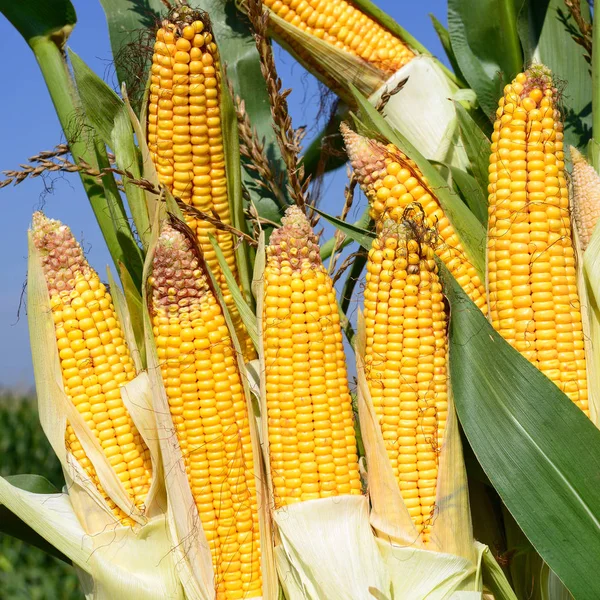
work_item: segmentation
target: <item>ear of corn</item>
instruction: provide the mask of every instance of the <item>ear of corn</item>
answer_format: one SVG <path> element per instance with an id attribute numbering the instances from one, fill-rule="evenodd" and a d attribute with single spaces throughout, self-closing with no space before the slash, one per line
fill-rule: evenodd
<path id="1" fill-rule="evenodd" d="M 568 190 L 564 172 L 563 127 L 557 105 L 557 92 L 553 85 L 550 71 L 542 65 L 536 65 L 516 77 L 505 89 L 497 111 L 490 157 L 488 249 L 488 275 L 490 314 L 493 326 L 506 340 L 544 373 L 588 415 L 587 376 L 581 313 L 571 229 Z"/>
<path id="2" fill-rule="evenodd" d="M 593 167 L 589 165 L 581 153 L 571 145 L 570 150 L 573 166 L 572 176 L 573 190 L 573 213 L 579 236 L 582 251 L 586 250 L 600 216 L 600 177 Z"/>
<path id="3" fill-rule="evenodd" d="M 205 536 L 211 550 L 217 599 L 226 600 L 261 596 L 260 546 L 255 475 L 247 407 L 236 355 L 221 308 L 209 283 L 204 269 L 189 237 L 170 225 L 165 225 L 157 242 L 149 285 L 152 320 L 158 358 L 171 414 L 189 483 Z"/>
<path id="4" fill-rule="evenodd" d="M 272 234 L 267 251 L 264 295 L 263 336 L 270 463 L 276 507 L 296 502 L 347 494 L 361 494 L 351 400 L 349 392 L 338 310 L 332 282 L 321 262 L 316 238 L 305 216 L 298 207 L 290 207 L 282 221 L 283 226 Z"/>
<path id="5" fill-rule="evenodd" d="M 135 369 L 109 294 L 96 273 L 88 264 L 79 245 L 67 227 L 36 212 L 33 221 L 33 241 L 40 253 L 52 311 L 65 393 L 101 446 L 105 456 L 135 506 L 143 512 L 152 477 L 150 453 L 125 406 L 121 396 L 121 387 L 135 378 Z M 95 469 L 71 425 L 67 423 L 64 440 L 67 448 L 95 484 L 114 514 L 124 523 L 133 524 L 102 488 Z"/>
<path id="6" fill-rule="evenodd" d="M 370 213 L 380 231 L 386 219 L 401 222 L 405 210 L 411 203 L 418 203 L 422 208 L 428 221 L 428 226 L 438 229 L 439 234 L 435 252 L 444 262 L 468 295 L 483 312 L 487 312 L 485 287 L 465 253 L 456 232 L 416 164 L 391 143 L 386 146 L 376 140 L 364 138 L 351 130 L 343 123 L 342 130 L 350 160 L 361 187 L 369 200 Z"/>
<path id="7" fill-rule="evenodd" d="M 209 214 L 216 214 L 223 223 L 231 225 L 224 143 L 221 120 L 221 77 L 219 53 L 206 15 L 180 6 L 163 22 L 157 32 L 152 64 L 148 112 L 148 148 L 158 174 L 159 181 L 171 191 L 173 195 L 192 207 Z M 239 283 L 233 235 L 189 212 L 185 216 L 188 226 L 194 231 L 207 263 L 217 278 L 247 360 L 255 359 L 255 353 L 209 240 L 209 233 L 215 236 L 229 266 Z"/>
<path id="8" fill-rule="evenodd" d="M 401 68 L 415 56 L 411 49 L 400 39 L 364 13 L 350 1 L 342 0 L 265 0 L 263 4 L 270 12 L 291 25 L 347 53 L 363 60 L 389 76 Z M 302 53 L 302 48 L 294 47 L 295 52 Z"/>
<path id="9" fill-rule="evenodd" d="M 374 240 L 367 264 L 367 278 L 365 292 L 365 371 L 371 397 L 382 430 L 388 456 L 406 506 L 425 544 L 429 541 L 429 534 L 434 517 L 439 453 L 443 440 L 448 408 L 447 357 L 447 317 L 429 232 L 421 233 L 417 230 L 422 226 L 412 221 L 404 220 L 400 223 L 386 221 L 378 238 Z"/>

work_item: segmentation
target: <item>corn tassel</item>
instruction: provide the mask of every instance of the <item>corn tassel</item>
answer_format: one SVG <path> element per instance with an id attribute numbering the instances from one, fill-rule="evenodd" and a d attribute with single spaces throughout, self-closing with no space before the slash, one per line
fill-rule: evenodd
<path id="1" fill-rule="evenodd" d="M 571 146 L 570 151 L 573 164 L 572 180 L 573 186 L 573 213 L 579 236 L 582 251 L 586 250 L 600 216 L 600 178 L 594 168 L 589 165 L 581 153 L 575 148 Z"/>
<path id="2" fill-rule="evenodd" d="M 473 302 L 486 314 L 487 310 L 485 288 L 474 267 L 468 259 L 453 227 L 416 164 L 392 144 L 384 145 L 376 140 L 364 138 L 351 130 L 343 123 L 341 128 L 352 167 L 364 192 L 369 200 L 370 214 L 380 231 L 386 219 L 400 222 L 407 207 L 416 202 L 421 206 L 428 220 L 428 227 L 435 227 L 439 232 L 439 238 L 435 250 Z"/>
<path id="3" fill-rule="evenodd" d="M 448 322 L 432 244 L 434 238 L 422 223 L 414 222 L 410 207 L 400 224 L 389 220 L 385 222 L 378 237 L 374 240 L 368 257 L 365 296 L 365 329 L 366 333 L 365 372 L 375 411 L 379 419 L 388 456 L 402 496 L 414 523 L 426 545 L 434 516 L 439 453 L 443 440 L 448 408 L 447 358 L 448 350 L 447 332 Z"/>
<path id="4" fill-rule="evenodd" d="M 157 170 L 159 180 L 178 198 L 194 208 L 209 214 L 215 213 L 224 224 L 231 224 L 224 146 L 221 118 L 221 76 L 218 50 L 206 15 L 193 11 L 187 7 L 178 7 L 157 31 L 152 64 L 147 127 L 149 152 Z M 195 232 L 207 262 L 218 281 L 247 361 L 256 357 L 251 340 L 248 336 L 209 239 L 209 234 L 214 235 L 234 276 L 239 283 L 233 235 L 189 212 L 185 216 L 187 225 Z"/>
<path id="5" fill-rule="evenodd" d="M 272 234 L 267 251 L 267 262 L 264 274 L 265 286 L 263 331 L 270 462 L 276 508 L 291 503 L 346 494 L 360 494 L 361 490 L 351 401 L 348 386 L 339 315 L 332 282 L 321 262 L 316 238 L 306 218 L 298 207 L 290 207 L 282 220 L 283 226 Z"/>
<path id="6" fill-rule="evenodd" d="M 135 369 L 109 294 L 96 273 L 88 264 L 79 245 L 68 228 L 57 221 L 48 219 L 38 211 L 33 218 L 33 237 L 35 245 L 41 253 L 54 321 L 65 392 L 99 442 L 108 461 L 135 505 L 142 510 L 150 487 L 152 472 L 149 451 L 134 424 L 121 398 L 121 386 L 135 378 Z M 95 484 L 109 507 L 122 523 L 130 525 L 134 522 L 119 509 L 103 490 L 94 467 L 87 456 L 71 425 L 67 423 L 65 442 L 68 449 Z"/>
<path id="7" fill-rule="evenodd" d="M 491 321 L 494 327 L 508 342 L 544 373 L 588 415 L 588 393 L 583 331 L 570 218 L 568 189 L 564 173 L 563 126 L 557 106 L 557 93 L 549 70 L 540 64 L 518 75 L 504 90 L 504 96 L 500 99 L 492 139 L 489 173 L 488 280 Z"/>
<path id="8" fill-rule="evenodd" d="M 158 240 L 149 286 L 151 290 L 151 311 L 158 358 L 175 429 L 198 514 L 212 554 L 217 596 L 218 600 L 229 600 L 261 596 L 260 548 L 255 477 L 247 407 L 235 351 L 223 314 L 197 253 L 188 235 L 170 225 L 165 225 Z"/>

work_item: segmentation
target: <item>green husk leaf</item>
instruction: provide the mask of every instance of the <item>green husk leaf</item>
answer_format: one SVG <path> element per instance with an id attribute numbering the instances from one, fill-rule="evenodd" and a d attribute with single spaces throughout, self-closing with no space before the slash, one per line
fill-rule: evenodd
<path id="1" fill-rule="evenodd" d="M 222 251 L 213 235 L 209 233 L 209 240 L 216 254 L 217 259 L 227 283 L 229 289 L 243 322 L 255 348 L 258 348 L 258 334 L 256 322 L 256 318 L 254 313 L 245 300 L 234 277 Z"/>
<path id="2" fill-rule="evenodd" d="M 489 175 L 488 167 L 491 142 L 477 124 L 462 104 L 461 102 L 455 101 L 455 105 L 461 140 L 464 146 L 469 159 L 471 172 L 482 190 L 487 190 Z"/>
<path id="3" fill-rule="evenodd" d="M 523 59 L 517 26 L 517 14 L 524 0 L 448 0 L 448 26 L 452 47 L 461 71 L 469 85 L 476 91 L 479 103 L 486 114 L 491 115 L 495 112 L 498 99 L 502 94 L 503 86 L 511 81 L 523 68 Z"/>
<path id="4" fill-rule="evenodd" d="M 356 242 L 368 251 L 372 245 L 372 240 L 376 237 L 374 232 L 368 231 L 356 225 L 348 223 L 330 215 L 314 206 L 310 208 L 319 214 L 343 233 L 352 241 Z M 323 249 L 321 249 L 321 258 L 324 258 L 323 254 Z"/>
<path id="5" fill-rule="evenodd" d="M 483 582 L 493 595 L 495 600 L 517 600 L 517 597 L 507 580 L 504 573 L 494 558 L 489 548 L 486 547 L 482 555 L 483 578 Z"/>
<path id="6" fill-rule="evenodd" d="M 130 179 L 138 179 L 142 177 L 139 152 L 135 142 L 128 110 L 125 104 L 73 51 L 69 51 L 75 79 L 86 115 L 93 125 L 104 143 L 112 149 L 115 154 L 118 168 L 133 177 L 123 176 L 123 181 L 129 205 L 136 229 L 144 248 L 147 248 L 150 232 L 150 224 L 145 192 L 142 188 L 131 183 Z"/>
<path id="7" fill-rule="evenodd" d="M 448 166 L 450 170 L 452 177 L 471 212 L 477 217 L 482 226 L 487 227 L 488 214 L 487 213 L 487 197 L 484 193 L 477 180 L 468 173 L 456 167 Z"/>
<path id="8" fill-rule="evenodd" d="M 353 91 L 360 107 L 362 124 L 374 134 L 382 137 L 395 145 L 415 162 L 426 179 L 430 189 L 436 191 L 431 194 L 436 197 L 453 227 L 469 259 L 476 269 L 481 279 L 484 280 L 485 268 L 485 259 L 484 255 L 486 234 L 486 230 L 455 192 L 449 188 L 447 183 L 436 169 L 416 149 L 401 133 L 393 129 L 357 90 Z"/>
<path id="9" fill-rule="evenodd" d="M 600 593 L 600 576 L 593 570 L 594 558 L 600 550 L 600 500 L 597 491 L 600 480 L 600 433 L 578 408 L 550 381 L 497 334 L 483 315 L 446 271 L 446 290 L 452 309 L 450 347 L 450 370 L 457 408 L 464 431 L 480 463 L 509 510 L 541 556 L 576 596 L 594 597 Z"/>

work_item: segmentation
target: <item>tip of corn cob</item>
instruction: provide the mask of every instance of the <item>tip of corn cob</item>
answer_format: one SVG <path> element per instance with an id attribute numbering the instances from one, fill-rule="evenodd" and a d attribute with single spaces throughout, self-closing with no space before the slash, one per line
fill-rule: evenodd
<path id="1" fill-rule="evenodd" d="M 582 251 L 586 251 L 600 216 L 600 177 L 596 171 L 586 160 L 582 154 L 571 145 L 570 150 L 573 167 L 572 175 L 573 189 L 573 212 Z"/>
<path id="2" fill-rule="evenodd" d="M 154 258 L 152 275 L 149 279 L 149 284 L 153 290 L 153 299 L 156 304 L 171 305 L 175 304 L 181 307 L 188 306 L 196 298 L 203 296 L 209 288 L 207 276 L 201 267 L 198 249 L 187 234 L 170 224 L 165 224 L 158 239 Z"/>
<path id="3" fill-rule="evenodd" d="M 385 145 L 378 141 L 360 135 L 348 127 L 347 123 L 341 123 L 340 128 L 344 141 L 349 159 L 361 186 L 367 185 L 373 181 L 381 170 L 385 168 L 385 159 L 388 153 Z"/>
<path id="4" fill-rule="evenodd" d="M 90 268 L 85 258 L 81 247 L 73 235 L 69 227 L 56 220 L 47 217 L 40 210 L 32 216 L 32 231 L 33 241 L 41 255 L 42 265 L 46 279 L 49 292 L 51 296 L 58 293 L 72 290 L 74 288 L 76 275 L 82 273 Z"/>
<path id="5" fill-rule="evenodd" d="M 299 270 L 306 263 L 316 266 L 322 265 L 317 237 L 314 233 L 307 218 L 299 207 L 293 206 L 286 210 L 285 215 L 282 219 L 282 226 L 272 233 L 267 251 L 270 258 L 274 258 L 282 262 L 287 261 L 293 269 Z"/>
<path id="6" fill-rule="evenodd" d="M 189 31 L 190 37 L 203 31 L 202 26 L 206 31 L 211 29 L 210 19 L 208 13 L 190 6 L 184 3 L 179 3 L 169 12 L 168 16 L 162 21 L 161 26 L 181 36 L 185 37 L 188 32 L 183 30 L 187 27 L 193 27 Z"/>

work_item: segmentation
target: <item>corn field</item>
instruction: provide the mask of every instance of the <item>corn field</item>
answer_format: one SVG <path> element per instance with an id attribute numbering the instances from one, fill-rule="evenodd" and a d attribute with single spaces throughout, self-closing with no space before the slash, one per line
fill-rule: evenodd
<path id="1" fill-rule="evenodd" d="M 78 21 L 71 0 L 0 0 L 0 10 L 33 52 L 63 131 L 64 143 L 3 174 L 0 189 L 52 172 L 80 180 L 111 258 L 105 272 L 87 258 L 83 239 L 47 210 L 34 212 L 28 233 L 26 303 L 40 432 L 13 434 L 31 426 L 32 403 L 1 400 L 0 531 L 0 597 L 174 600 L 551 600 L 600 598 L 600 383 L 595 366 L 600 362 L 600 22 L 591 3 L 578 0 L 447 0 L 447 13 L 431 20 L 446 56 L 437 58 L 411 34 L 411 21 L 398 23 L 369 0 L 102 0 L 113 54 L 114 89 L 71 48 L 69 38 Z M 287 99 L 303 92 L 303 80 L 285 90 L 275 64 L 273 41 L 320 81 L 334 107 L 316 140 L 304 145 L 305 129 L 292 122 Z M 322 201 L 329 175 L 344 166 L 349 174 L 344 195 Z M 361 216 L 353 220 L 360 191 L 366 199 Z"/>

